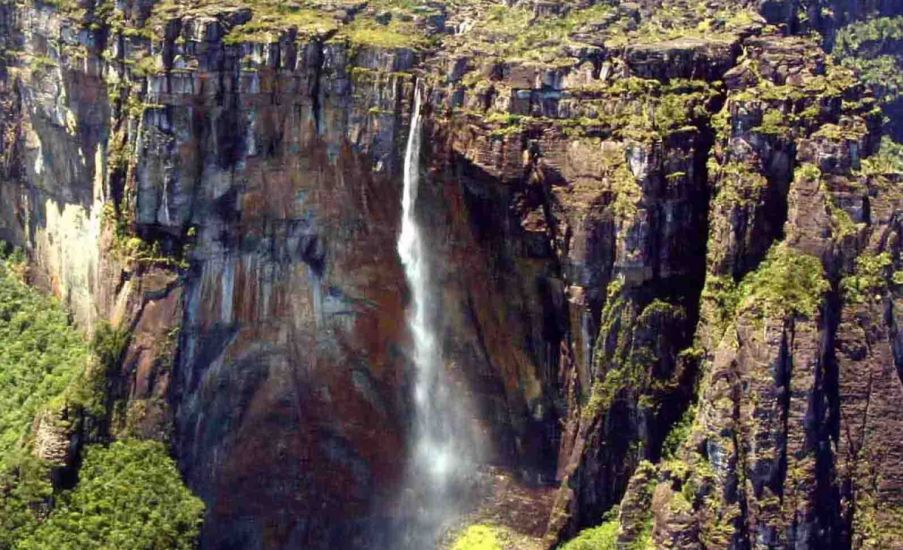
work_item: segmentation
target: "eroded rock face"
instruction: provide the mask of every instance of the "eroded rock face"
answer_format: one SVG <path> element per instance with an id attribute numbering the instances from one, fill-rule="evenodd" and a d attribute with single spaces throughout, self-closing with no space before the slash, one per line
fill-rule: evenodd
<path id="1" fill-rule="evenodd" d="M 870 175 L 867 157 L 876 140 L 870 112 L 835 111 L 830 105 L 831 90 L 811 86 L 819 81 L 813 65 L 793 70 L 798 61 L 783 57 L 799 47 L 774 41 L 759 53 L 774 70 L 760 71 L 795 89 L 796 93 L 780 94 L 782 109 L 788 108 L 788 97 L 803 103 L 769 120 L 769 94 L 750 88 L 752 80 L 728 93 L 726 108 L 728 115 L 716 148 L 715 192 L 710 219 L 717 231 L 710 232 L 708 272 L 698 336 L 707 350 L 698 413 L 679 458 L 661 465 L 653 519 L 655 541 L 673 540 L 676 547 L 795 548 L 898 546 L 896 528 L 890 526 L 898 500 L 893 488 L 899 466 L 894 443 L 882 450 L 880 486 L 856 481 L 858 450 L 883 440 L 882 430 L 896 425 L 896 413 L 888 410 L 871 430 L 863 404 L 877 398 L 876 406 L 900 392 L 901 383 L 892 354 L 894 322 L 890 312 L 899 298 L 883 298 L 899 255 L 896 223 L 886 213 L 900 211 L 899 194 L 892 183 L 894 176 Z M 745 237 L 758 222 L 769 192 L 774 193 L 774 208 L 787 208 L 780 233 L 766 218 L 752 239 Z M 819 290 L 810 295 L 808 311 L 768 307 L 762 289 L 777 293 L 784 308 L 808 302 L 798 293 L 820 277 Z M 770 255 L 764 261 L 762 240 L 781 243 L 786 265 L 797 264 L 792 276 L 782 277 L 773 267 L 782 263 Z M 776 122 L 795 112 L 802 112 L 815 97 L 820 104 L 817 116 L 791 128 Z M 875 371 L 851 368 L 852 363 L 872 353 L 889 355 L 874 363 Z M 739 296 L 730 292 L 751 261 L 758 270 L 741 281 Z M 864 195 L 876 209 L 873 216 L 862 211 Z M 882 500 L 886 513 L 872 508 L 872 497 Z M 883 312 L 862 316 L 862 307 L 875 307 Z M 742 65 L 731 71 L 739 76 L 745 70 Z M 865 316 L 877 324 L 862 324 Z"/>
<path id="2" fill-rule="evenodd" d="M 401 164 L 415 85 L 427 96 L 419 204 L 442 314 L 439 328 L 449 380 L 465 390 L 485 461 L 541 488 L 529 535 L 546 522 L 546 544 L 555 546 L 620 502 L 621 546 L 651 540 L 670 548 L 893 547 L 903 501 L 903 454 L 899 442 L 903 338 L 899 335 L 900 181 L 875 166 L 881 117 L 853 76 L 830 63 L 818 41 L 793 34 L 803 29 L 797 2 L 748 2 L 760 11 L 707 36 L 658 36 L 643 30 L 662 2 L 613 5 L 530 3 L 536 21 L 598 8 L 567 50 L 567 62 L 481 56 L 466 44 L 480 7 L 416 16 L 441 39 L 429 49 L 355 42 L 331 31 L 305 34 L 290 26 L 261 38 L 231 32 L 256 17 L 250 7 L 208 6 L 159 14 L 153 1 L 117 4 L 114 19 L 93 4 L 68 13 L 43 5 L 0 6 L 0 38 L 23 60 L 0 59 L 0 236 L 29 248 L 35 280 L 63 298 L 85 327 L 105 318 L 133 332 L 113 389 L 112 434 L 169 440 L 190 486 L 207 503 L 202 548 L 378 548 L 384 530 L 411 512 L 395 508 L 407 456 L 412 378 L 404 319 L 407 291 L 395 248 L 400 214 Z M 834 1 L 836 22 L 808 19 L 823 32 L 868 13 L 896 14 L 891 3 L 855 7 Z M 662 458 L 662 443 L 692 400 L 698 412 L 678 453 Z M 64 463 L 64 436 L 41 423 L 41 453 Z M 344 25 L 374 8 L 363 3 L 324 11 Z M 614 46 L 612 28 L 639 31 L 634 42 Z M 559 488 L 551 510 L 546 508 L 548 487 Z M 784 28 L 766 29 L 759 16 Z M 394 14 L 374 14 L 386 26 Z"/>

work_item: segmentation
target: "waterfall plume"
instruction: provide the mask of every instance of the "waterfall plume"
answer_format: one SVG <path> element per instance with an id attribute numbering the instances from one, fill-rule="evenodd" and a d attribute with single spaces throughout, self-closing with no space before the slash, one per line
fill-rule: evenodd
<path id="1" fill-rule="evenodd" d="M 408 489 L 415 497 L 418 515 L 404 546 L 424 550 L 425 540 L 434 540 L 446 523 L 455 517 L 457 508 L 460 504 L 461 484 L 468 474 L 474 452 L 464 413 L 463 398 L 446 378 L 437 324 L 436 291 L 427 244 L 416 215 L 420 183 L 421 117 L 421 93 L 416 90 L 404 162 L 401 229 L 397 247 L 411 296 L 406 323 L 411 337 L 411 357 L 414 368 L 413 392 L 414 420 L 408 470 Z"/>

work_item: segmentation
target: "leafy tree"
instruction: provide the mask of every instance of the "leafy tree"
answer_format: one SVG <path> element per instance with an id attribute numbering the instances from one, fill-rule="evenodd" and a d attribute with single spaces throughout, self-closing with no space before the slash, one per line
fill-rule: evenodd
<path id="1" fill-rule="evenodd" d="M 33 290 L 20 280 L 24 258 L 20 251 L 9 254 L 6 246 L 0 241 L 0 550 L 122 550 L 178 550 L 194 548 L 204 505 L 185 488 L 176 467 L 162 443 L 132 440 L 116 442 L 107 447 L 92 444 L 85 449 L 77 487 L 56 495 L 50 480 L 51 465 L 31 455 L 32 424 L 40 412 L 66 410 L 68 421 L 75 422 L 79 417 L 104 415 L 108 373 L 117 367 L 128 342 L 128 332 L 101 323 L 90 346 L 72 325 L 66 312 L 56 301 Z"/>
<path id="2" fill-rule="evenodd" d="M 194 548 L 204 509 L 202 502 L 189 491 L 181 481 L 178 470 L 162 444 L 154 441 L 126 440 L 112 443 L 109 447 L 97 445 L 88 447 L 80 473 L 81 480 L 74 490 L 62 493 L 55 509 L 37 529 L 16 547 L 20 550 L 110 550 L 127 548 L 131 550 L 189 550 Z"/>
<path id="3" fill-rule="evenodd" d="M 0 261 L 0 469 L 5 469 L 10 454 L 23 445 L 36 413 L 52 401 L 61 397 L 76 377 L 83 372 L 90 358 L 88 347 L 81 335 L 70 325 L 68 315 L 55 301 L 31 289 L 18 280 L 8 265 Z"/>

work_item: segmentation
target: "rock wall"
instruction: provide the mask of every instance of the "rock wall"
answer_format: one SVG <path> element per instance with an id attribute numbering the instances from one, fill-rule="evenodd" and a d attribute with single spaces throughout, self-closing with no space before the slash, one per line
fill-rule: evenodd
<path id="1" fill-rule="evenodd" d="M 903 450 L 899 446 L 902 341 L 899 335 L 900 176 L 886 169 L 878 150 L 882 121 L 865 89 L 823 54 L 837 27 L 858 17 L 899 14 L 897 4 L 765 2 L 743 3 L 744 18 L 715 21 L 709 37 L 692 17 L 664 36 L 643 34 L 681 2 L 527 3 L 536 23 L 588 10 L 564 62 L 481 55 L 481 3 L 456 11 L 443 5 L 411 20 L 441 38 L 427 47 L 352 38 L 334 29 L 308 34 L 289 21 L 264 36 L 235 33 L 260 17 L 262 6 L 111 2 L 0 5 L 0 160 L 0 237 L 27 248 L 34 280 L 63 299 L 86 329 L 104 318 L 132 330 L 131 344 L 112 389 L 114 434 L 168 440 L 190 487 L 207 503 L 202 548 L 378 548 L 385 533 L 412 512 L 397 506 L 412 410 L 404 315 L 407 292 L 395 248 L 400 213 L 401 163 L 415 85 L 428 96 L 420 203 L 443 313 L 440 329 L 449 381 L 464 388 L 472 403 L 473 425 L 488 462 L 529 487 L 557 487 L 554 506 L 534 505 L 549 547 L 600 521 L 605 511 L 621 502 L 621 543 L 649 535 L 663 548 L 895 547 L 903 497 Z M 398 17 L 362 2 L 322 10 L 347 28 L 366 17 Z M 692 418 L 685 441 L 665 444 L 680 418 Z M 824 33 L 824 41 L 798 35 L 812 27 Z M 625 44 L 611 41 L 627 31 L 637 34 Z"/>

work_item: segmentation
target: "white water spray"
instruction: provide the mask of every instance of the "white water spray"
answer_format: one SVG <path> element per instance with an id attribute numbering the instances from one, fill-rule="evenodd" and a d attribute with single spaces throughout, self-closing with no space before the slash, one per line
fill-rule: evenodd
<path id="1" fill-rule="evenodd" d="M 401 230 L 397 247 L 413 300 L 407 321 L 413 341 L 415 422 L 413 466 L 419 476 L 428 475 L 427 481 L 434 492 L 441 492 L 459 465 L 460 450 L 455 447 L 452 407 L 446 385 L 441 382 L 442 368 L 441 350 L 437 339 L 434 320 L 434 306 L 426 248 L 415 215 L 419 181 L 419 160 L 421 140 L 421 96 L 419 90 L 415 90 L 415 98 L 404 163 Z"/>

